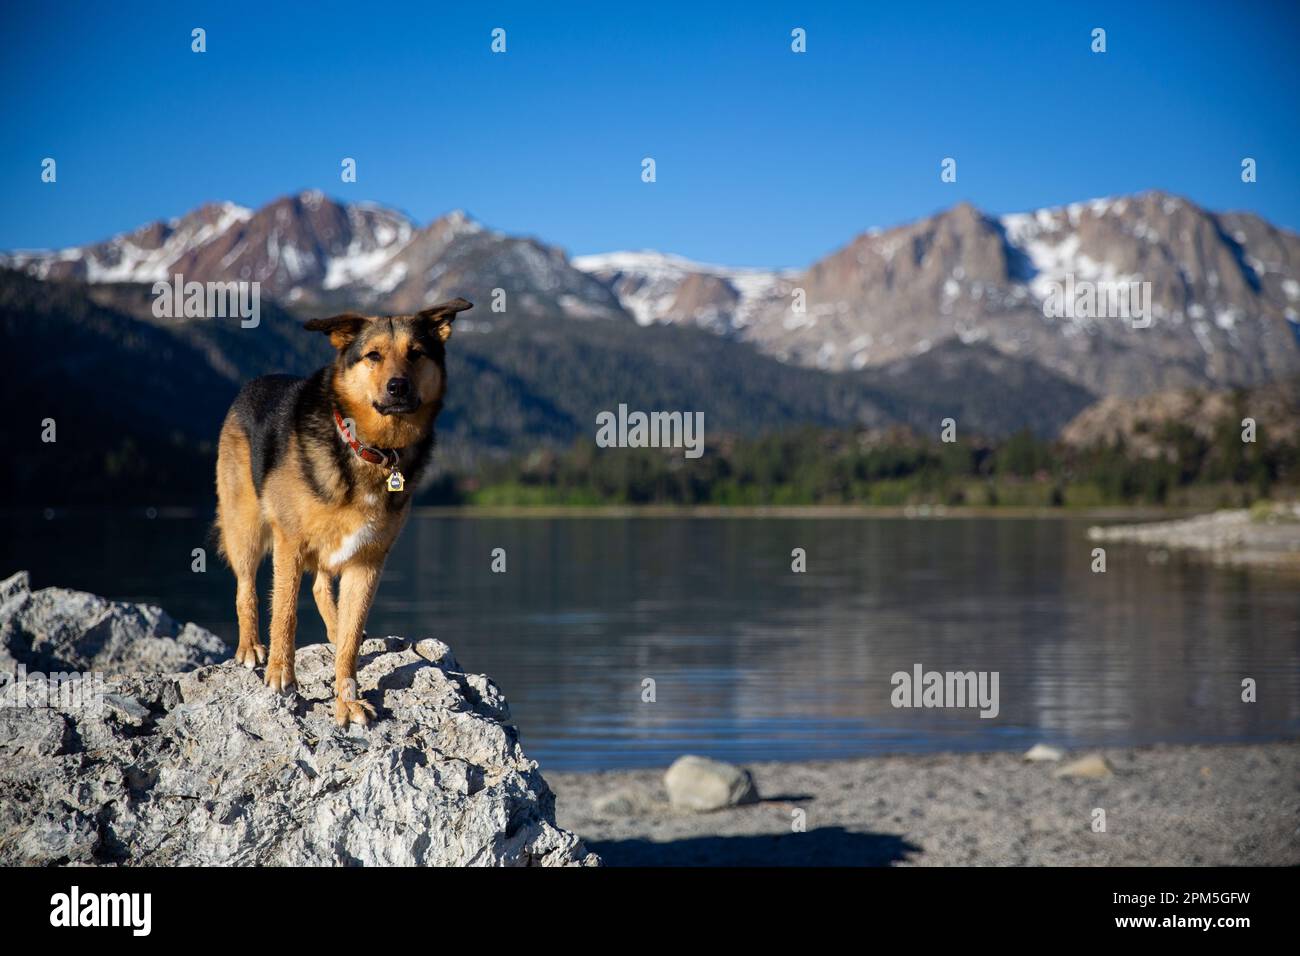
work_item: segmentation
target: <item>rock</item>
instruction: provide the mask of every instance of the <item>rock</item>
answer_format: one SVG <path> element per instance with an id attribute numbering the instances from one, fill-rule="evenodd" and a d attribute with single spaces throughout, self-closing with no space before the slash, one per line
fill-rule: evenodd
<path id="1" fill-rule="evenodd" d="M 747 770 L 725 763 L 698 756 L 686 755 L 675 761 L 665 774 L 664 781 L 672 806 L 678 809 L 704 812 L 758 801 L 758 794 L 751 775 Z"/>
<path id="2" fill-rule="evenodd" d="M 102 674 L 179 672 L 225 659 L 230 653 L 222 639 L 191 622 L 182 626 L 159 607 L 113 601 L 85 592 L 53 587 L 32 592 L 27 571 L 20 571 L 0 583 L 0 671 L 12 674 L 20 663 L 31 673 L 97 672 Z"/>
<path id="3" fill-rule="evenodd" d="M 0 582 L 0 607 L 13 598 L 21 595 L 30 592 L 30 575 L 26 570 L 21 570 Z"/>
<path id="4" fill-rule="evenodd" d="M 1061 749 L 1054 746 L 1042 743 L 1037 743 L 1022 755 L 1024 760 L 1030 762 L 1043 762 L 1058 761 L 1063 758 L 1065 752 Z"/>
<path id="5" fill-rule="evenodd" d="M 11 681 L 0 694 L 0 865 L 599 865 L 576 836 L 555 826 L 554 795 L 518 742 L 505 699 L 487 677 L 462 673 L 447 645 L 435 640 L 375 639 L 362 642 L 357 685 L 382 718 L 366 728 L 337 729 L 333 712 L 333 649 L 325 644 L 298 649 L 299 694 L 285 699 L 265 688 L 259 674 L 227 662 L 180 673 L 130 673 L 103 678 L 102 693 L 76 707 L 59 698 L 50 706 L 13 706 L 23 685 Z M 161 617 L 125 607 L 82 596 L 76 605 L 99 619 L 161 621 Z M 42 645 L 98 661 L 84 642 L 44 640 Z M 25 627 L 11 627 L 12 617 L 4 625 L 20 660 Z M 68 635 L 85 634 L 66 607 L 59 620 Z"/>
<path id="6" fill-rule="evenodd" d="M 1104 757 L 1098 753 L 1093 753 L 1071 762 L 1055 770 L 1053 776 L 1057 778 L 1081 778 L 1100 779 L 1107 778 L 1113 775 L 1113 770 Z"/>

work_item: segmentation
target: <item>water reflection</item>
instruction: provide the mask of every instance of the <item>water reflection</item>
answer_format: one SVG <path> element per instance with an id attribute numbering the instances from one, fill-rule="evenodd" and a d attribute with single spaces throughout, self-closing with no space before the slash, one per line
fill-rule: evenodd
<path id="1" fill-rule="evenodd" d="M 1020 747 L 1041 739 L 1065 744 L 1244 739 L 1288 735 L 1300 729 L 1300 598 L 1293 579 L 1208 566 L 1180 558 L 1152 565 L 1142 548 L 1109 545 L 1107 574 L 1092 574 L 1084 522 L 1056 519 L 475 519 L 429 516 L 414 519 L 391 556 L 371 620 L 371 632 L 438 637 L 451 644 L 465 667 L 491 674 L 509 697 L 526 746 L 546 767 L 587 768 L 666 763 L 685 750 L 738 760 L 827 758 L 883 751 Z M 118 515 L 19 519 L 16 537 L 5 544 L 7 568 L 32 567 L 36 586 L 57 583 L 160 604 L 233 640 L 232 579 L 214 560 L 206 575 L 190 573 L 190 548 L 204 546 L 205 522 Z M 929 670 L 999 670 L 1001 698 L 998 719 L 981 720 L 975 711 L 895 710 L 889 703 L 890 675 L 920 662 Z M 301 642 L 324 640 L 308 590 L 303 590 Z M 1249 675 L 1259 683 L 1259 702 L 1242 704 L 1240 681 Z M 791 548 L 807 549 L 807 574 L 791 573 Z M 506 549 L 507 573 L 491 573 L 491 552 Z M 656 701 L 642 702 L 644 679 L 655 680 Z"/>

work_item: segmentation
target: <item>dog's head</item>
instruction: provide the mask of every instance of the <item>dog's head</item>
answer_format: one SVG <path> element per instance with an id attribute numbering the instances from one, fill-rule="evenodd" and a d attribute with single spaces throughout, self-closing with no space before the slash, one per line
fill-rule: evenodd
<path id="1" fill-rule="evenodd" d="M 305 329 L 326 333 L 337 351 L 332 386 L 345 414 L 353 418 L 371 442 L 408 438 L 407 432 L 425 430 L 440 409 L 446 387 L 445 349 L 457 313 L 473 308 L 470 302 L 458 297 L 412 315 L 372 317 L 351 313 L 307 321 Z"/>

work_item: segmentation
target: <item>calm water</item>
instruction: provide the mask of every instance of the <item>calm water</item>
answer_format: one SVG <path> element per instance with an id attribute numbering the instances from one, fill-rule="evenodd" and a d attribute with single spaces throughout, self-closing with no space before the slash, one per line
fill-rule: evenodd
<path id="1" fill-rule="evenodd" d="M 544 768 L 585 769 L 664 764 L 686 751 L 736 760 L 829 758 L 889 751 L 1021 748 L 1041 739 L 1069 745 L 1260 739 L 1300 733 L 1300 595 L 1294 578 L 1214 568 L 1175 556 L 1152 564 L 1143 548 L 1108 545 L 1108 574 L 1092 574 L 1085 522 L 1063 519 L 760 519 L 618 518 L 520 519 L 424 516 L 413 519 L 390 557 L 369 632 L 438 637 L 453 647 L 464 668 L 492 675 L 509 699 L 525 745 Z M 177 619 L 197 621 L 234 643 L 233 578 L 213 557 L 206 575 L 190 572 L 191 548 L 205 545 L 206 520 L 133 514 L 10 518 L 0 574 L 27 566 L 37 587 L 58 584 L 166 607 Z M 926 669 L 999 671 L 1001 714 L 990 721 L 970 711 L 897 710 L 890 706 L 890 675 L 920 662 Z M 324 640 L 323 628 L 304 586 L 299 643 Z M 1257 704 L 1240 703 L 1240 681 L 1248 675 L 1259 685 Z M 808 550 L 808 573 L 792 574 L 790 552 L 796 546 Z M 490 572 L 491 550 L 506 548 L 508 573 Z M 656 681 L 656 702 L 642 703 L 642 680 Z"/>

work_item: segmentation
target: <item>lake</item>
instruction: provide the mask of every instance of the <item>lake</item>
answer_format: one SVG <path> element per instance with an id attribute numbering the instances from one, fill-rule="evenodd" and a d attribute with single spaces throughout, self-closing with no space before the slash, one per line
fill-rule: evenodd
<path id="1" fill-rule="evenodd" d="M 474 517 L 434 514 L 414 516 L 389 558 L 368 631 L 447 641 L 466 670 L 489 674 L 508 697 L 526 750 L 546 768 L 583 770 L 667 764 L 686 751 L 737 761 L 822 759 L 896 751 L 1024 749 L 1040 740 L 1068 746 L 1271 739 L 1300 732 L 1300 590 L 1295 579 L 1266 572 L 1222 569 L 1176 554 L 1157 561 L 1142 547 L 1109 544 L 1106 573 L 1093 573 L 1087 521 L 1069 518 L 739 517 Z M 207 517 L 123 514 L 11 515 L 0 574 L 30 568 L 34 587 L 60 585 L 163 606 L 178 620 L 195 620 L 234 644 L 233 578 L 209 546 L 207 573 L 191 571 L 191 549 L 206 546 Z M 891 706 L 891 675 L 917 666 L 940 671 L 997 671 L 1000 713 L 984 720 L 975 709 L 899 709 Z M 308 587 L 303 586 L 299 643 L 325 639 Z M 1257 681 L 1258 702 L 1242 703 L 1241 681 Z M 791 571 L 794 548 L 806 550 L 807 572 Z M 495 548 L 505 548 L 506 573 L 490 570 Z M 643 700 L 647 679 L 653 681 L 653 701 Z"/>

